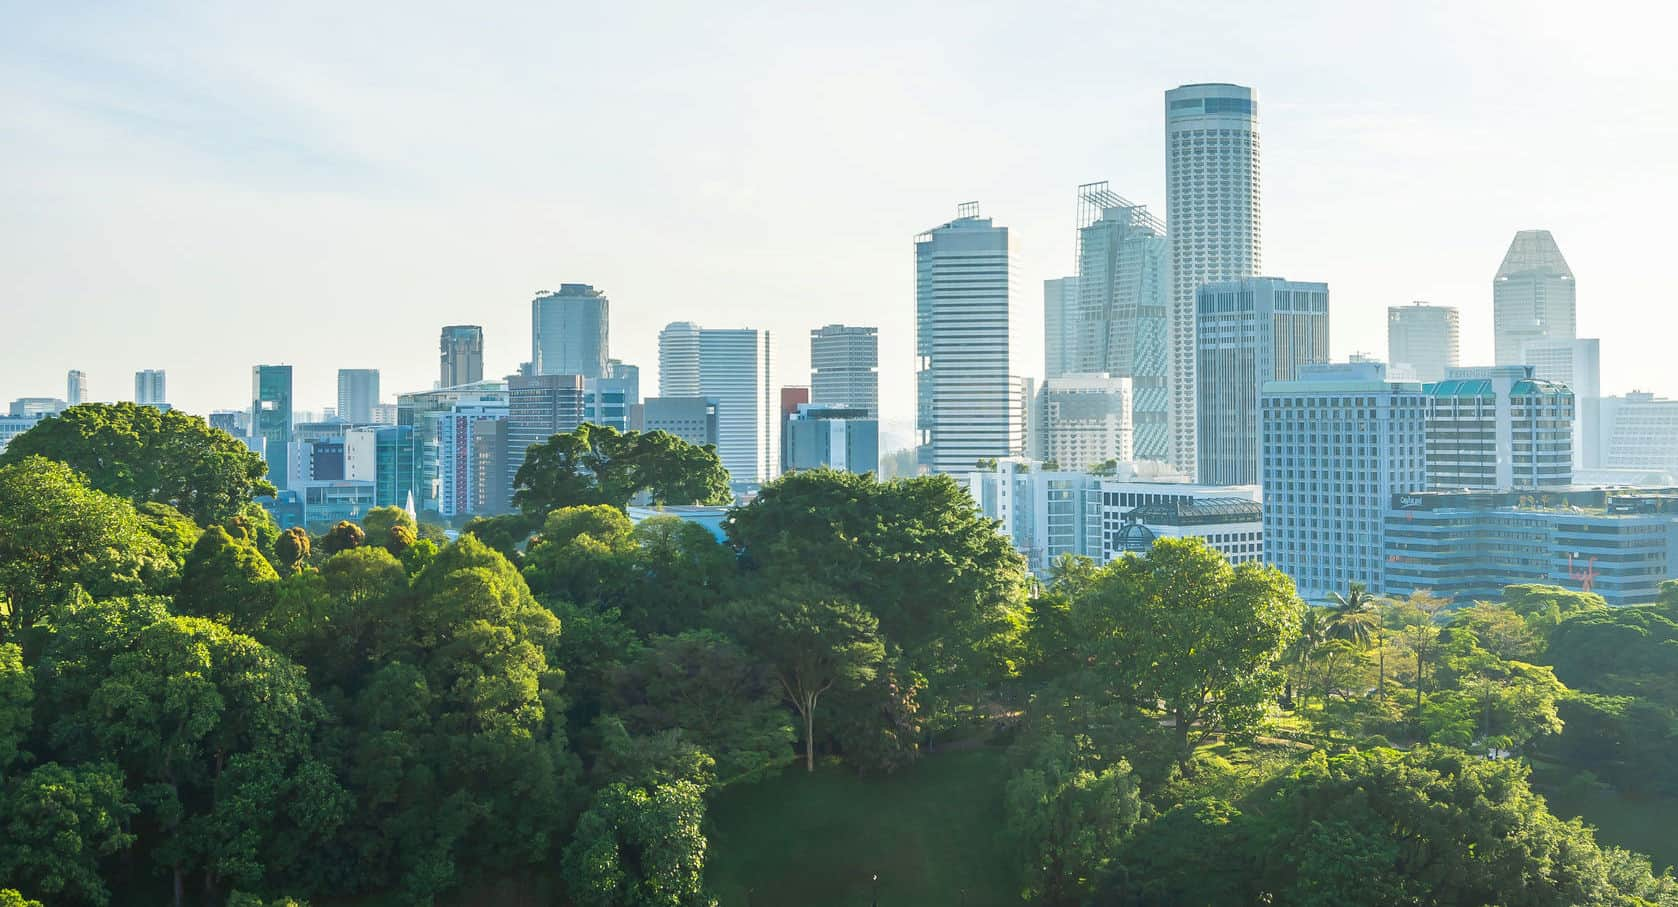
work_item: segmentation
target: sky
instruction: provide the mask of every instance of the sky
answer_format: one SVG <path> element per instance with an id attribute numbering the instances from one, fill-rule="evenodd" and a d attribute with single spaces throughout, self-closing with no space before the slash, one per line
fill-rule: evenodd
<path id="1" fill-rule="evenodd" d="M 1184 82 L 1229 81 L 1253 86 L 1260 102 L 1264 268 L 1268 275 L 1330 283 L 1333 352 L 1385 354 L 1385 308 L 1421 299 L 1462 309 L 1464 364 L 1490 363 L 1491 279 L 1515 230 L 1551 229 L 1577 277 L 1580 336 L 1601 337 L 1604 393 L 1643 389 L 1676 396 L 1671 213 L 1678 210 L 1678 58 L 1667 45 L 1678 15 L 1669 4 L 1237 2 L 689 3 L 47 3 L 0 1 L 0 399 L 63 395 L 66 369 L 85 370 L 93 399 L 131 399 L 135 369 L 166 368 L 171 402 L 194 412 L 248 406 L 253 363 L 294 364 L 298 409 L 332 406 L 337 368 L 379 367 L 386 400 L 436 381 L 438 327 L 459 322 L 485 326 L 487 377 L 509 373 L 529 357 L 529 298 L 564 282 L 593 284 L 612 299 L 612 356 L 642 365 L 644 392 L 655 392 L 657 329 L 671 320 L 773 331 L 778 385 L 808 383 L 808 330 L 836 321 L 880 327 L 883 418 L 912 417 L 913 235 L 949 220 L 970 199 L 1012 233 L 1016 353 L 1022 374 L 1042 374 L 1042 280 L 1073 272 L 1077 184 L 1098 180 L 1164 215 L 1163 91 Z"/>

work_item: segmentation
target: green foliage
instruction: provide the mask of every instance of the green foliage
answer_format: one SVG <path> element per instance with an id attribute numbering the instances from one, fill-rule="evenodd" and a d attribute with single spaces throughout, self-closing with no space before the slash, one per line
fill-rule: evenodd
<path id="1" fill-rule="evenodd" d="M 153 502 L 142 502 L 136 506 L 136 511 L 146 531 L 160 542 L 177 570 L 183 566 L 187 555 L 198 539 L 200 532 L 198 525 L 179 511 L 169 505 Z"/>
<path id="2" fill-rule="evenodd" d="M 175 597 L 176 611 L 186 615 L 208 617 L 245 632 L 251 632 L 261 626 L 273 608 L 279 575 L 252 543 L 243 538 L 234 538 L 219 526 L 211 526 L 204 531 L 186 560 L 180 590 Z"/>
<path id="3" fill-rule="evenodd" d="M 137 503 L 149 501 L 170 505 L 205 526 L 234 516 L 255 496 L 275 494 L 274 488 L 266 481 L 267 467 L 263 460 L 231 435 L 210 427 L 201 417 L 129 403 L 79 405 L 46 419 L 14 439 L 0 455 L 0 465 L 19 464 L 33 455 L 59 461 L 84 474 L 94 489 Z"/>
<path id="4" fill-rule="evenodd" d="M 360 524 L 366 538 L 373 540 L 372 544 L 388 545 L 392 537 L 392 530 L 398 527 L 407 530 L 406 538 L 409 545 L 418 538 L 418 523 L 405 509 L 395 506 L 373 507 L 363 515 Z M 393 550 L 392 554 L 400 554 Z"/>
<path id="5" fill-rule="evenodd" d="M 329 557 L 338 553 L 360 547 L 367 536 L 361 527 L 347 520 L 338 523 L 322 537 L 317 548 L 321 555 Z"/>
<path id="6" fill-rule="evenodd" d="M 618 433 L 613 427 L 586 423 L 573 431 L 556 435 L 529 448 L 515 478 L 514 505 L 531 517 L 541 518 L 553 510 L 574 506 L 605 505 L 622 509 L 639 496 L 646 495 L 653 504 L 721 504 L 730 502 L 729 477 L 712 446 L 698 447 L 663 431 Z"/>
<path id="7" fill-rule="evenodd" d="M 137 811 L 125 791 L 123 777 L 115 765 L 102 762 L 69 767 L 47 762 L 0 788 L 0 877 L 56 899 L 100 905 L 110 903 L 110 894 L 100 874 L 100 861 L 129 847 L 136 839 L 127 829 L 129 817 Z"/>
<path id="8" fill-rule="evenodd" d="M 293 527 L 280 534 L 275 544 L 275 557 L 281 571 L 287 574 L 294 573 L 303 568 L 309 560 L 312 544 L 309 534 L 301 527 Z"/>
<path id="9" fill-rule="evenodd" d="M 7 457 L 8 465 L 0 466 L 0 640 L 34 625 L 52 605 L 65 599 L 75 585 L 95 596 L 121 595 L 168 587 L 173 581 L 174 567 L 167 549 L 150 531 L 128 501 L 91 489 L 85 480 L 66 465 L 39 457 Z"/>
<path id="10" fill-rule="evenodd" d="M 5 780 L 9 767 L 15 762 L 27 759 L 29 755 L 23 747 L 33 725 L 34 682 L 32 668 L 23 663 L 22 650 L 17 644 L 0 643 L 0 780 Z"/>
<path id="11" fill-rule="evenodd" d="M 1593 593 L 1572 591 L 1560 587 L 1534 584 L 1518 584 L 1503 587 L 1502 603 L 1521 617 L 1540 640 L 1546 639 L 1561 622 L 1571 616 L 1584 612 L 1605 609 L 1607 604 L 1602 597 Z"/>
<path id="12" fill-rule="evenodd" d="M 466 524 L 463 533 L 472 535 L 500 553 L 511 562 L 518 563 L 522 556 L 522 549 L 527 541 L 541 526 L 546 514 L 534 517 L 519 513 L 487 517 L 475 517 Z"/>
<path id="13" fill-rule="evenodd" d="M 17 890 L 8 888 L 0 890 L 0 907 L 44 907 L 40 901 L 24 898 Z"/>
<path id="14" fill-rule="evenodd" d="M 679 781 L 642 787 L 616 783 L 599 792 L 578 823 L 574 837 L 564 852 L 563 871 L 569 896 L 578 907 L 702 907 L 716 904 L 704 891 L 703 878 L 707 843 L 701 830 L 704 810 L 700 789 L 690 782 Z"/>
<path id="15" fill-rule="evenodd" d="M 1121 839 L 1141 820 L 1142 806 L 1138 782 L 1124 761 L 1097 771 L 1075 768 L 1066 761 L 1054 760 L 1024 770 L 1006 784 L 1007 832 L 1013 851 L 1024 857 L 1025 898 L 1041 905 L 1079 905 L 1104 875 Z"/>

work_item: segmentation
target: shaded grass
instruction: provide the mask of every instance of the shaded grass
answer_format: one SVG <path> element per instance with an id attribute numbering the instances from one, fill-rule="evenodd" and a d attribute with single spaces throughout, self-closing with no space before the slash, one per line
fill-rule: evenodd
<path id="1" fill-rule="evenodd" d="M 931 907 L 964 903 L 972 906 L 1021 904 L 1015 858 L 1003 840 L 1003 789 L 1009 771 L 1000 750 L 980 749 L 931 755 L 905 771 L 884 777 L 860 778 L 846 766 L 820 766 L 814 776 L 795 765 L 771 780 L 726 791 L 711 805 L 707 884 L 723 906 L 751 905 L 797 905 L 801 907 L 855 907 L 872 903 L 871 875 L 879 873 L 879 904 Z"/>

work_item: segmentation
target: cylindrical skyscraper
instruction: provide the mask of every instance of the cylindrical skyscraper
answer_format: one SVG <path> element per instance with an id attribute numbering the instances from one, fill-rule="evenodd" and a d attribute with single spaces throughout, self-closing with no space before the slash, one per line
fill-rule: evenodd
<path id="1" fill-rule="evenodd" d="M 609 352 L 609 301 L 604 294 L 587 284 L 562 284 L 559 292 L 539 294 L 532 302 L 532 363 L 536 375 L 577 374 L 587 378 L 601 378 L 607 375 Z"/>
<path id="2" fill-rule="evenodd" d="M 1196 432 L 1195 309 L 1196 290 L 1205 283 L 1257 276 L 1261 270 L 1260 155 L 1256 98 L 1251 88 L 1225 83 L 1183 85 L 1165 93 L 1167 220 L 1171 265 L 1170 330 L 1171 364 L 1171 461 L 1181 469 L 1194 470 L 1198 465 Z"/>

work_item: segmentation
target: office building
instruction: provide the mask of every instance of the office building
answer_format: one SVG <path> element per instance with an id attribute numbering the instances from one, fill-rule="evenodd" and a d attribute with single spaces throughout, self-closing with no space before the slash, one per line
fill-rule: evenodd
<path id="1" fill-rule="evenodd" d="M 483 333 L 480 325 L 451 325 L 442 328 L 440 342 L 440 372 L 439 387 L 447 388 L 483 381 Z"/>
<path id="2" fill-rule="evenodd" d="M 1079 341 L 1077 332 L 1081 326 L 1078 317 L 1078 278 L 1073 276 L 1044 280 L 1045 374 L 1051 378 L 1076 370 Z"/>
<path id="3" fill-rule="evenodd" d="M 1267 382 L 1262 399 L 1264 560 L 1290 575 L 1306 600 L 1319 601 L 1357 581 L 1374 590 L 1387 590 L 1384 571 L 1387 553 L 1385 513 L 1394 495 L 1423 488 L 1427 480 L 1429 398 L 1418 381 L 1390 381 L 1380 363 L 1303 365 L 1294 380 Z"/>
<path id="4" fill-rule="evenodd" d="M 1574 401 L 1572 392 L 1563 385 L 1534 378 L 1532 367 L 1519 365 L 1451 369 L 1445 380 L 1427 386 L 1427 488 L 1437 490 L 1479 490 L 1542 489 L 1568 486 L 1572 481 Z"/>
<path id="5" fill-rule="evenodd" d="M 393 506 L 405 509 L 412 505 L 418 510 L 415 501 L 418 479 L 415 457 L 414 429 L 408 426 L 352 428 L 346 432 L 344 446 L 344 475 L 347 480 L 373 482 L 375 490 L 375 506 Z"/>
<path id="6" fill-rule="evenodd" d="M 1197 441 L 1199 396 L 1196 292 L 1204 284 L 1254 276 L 1262 272 L 1260 154 L 1256 98 L 1251 88 L 1230 84 L 1189 84 L 1165 92 L 1167 220 L 1169 224 L 1171 389 L 1170 404 L 1171 462 L 1188 472 L 1198 468 Z"/>
<path id="7" fill-rule="evenodd" d="M 1599 422 L 1594 455 L 1600 469 L 1627 472 L 1658 472 L 1678 476 L 1678 400 L 1659 397 L 1647 392 L 1632 392 L 1622 396 L 1602 398 L 1600 402 Z"/>
<path id="8" fill-rule="evenodd" d="M 458 410 L 503 409 L 508 407 L 508 382 L 500 380 L 490 380 L 424 391 L 398 394 L 394 424 L 412 428 L 417 473 L 416 484 L 416 508 L 420 513 L 439 512 L 441 489 L 440 417 Z"/>
<path id="9" fill-rule="evenodd" d="M 663 431 L 696 446 L 715 446 L 719 443 L 718 402 L 716 398 L 696 397 L 654 397 L 646 399 L 643 406 L 642 431 Z"/>
<path id="10" fill-rule="evenodd" d="M 445 413 L 436 414 L 439 451 L 439 482 L 438 513 L 445 518 L 500 512 L 489 508 L 498 501 L 504 509 L 505 461 L 505 426 L 509 408 L 468 406 Z M 486 423 L 492 426 L 501 425 L 501 429 L 479 427 Z M 493 446 L 490 450 L 480 449 L 486 444 Z"/>
<path id="11" fill-rule="evenodd" d="M 1522 365 L 1522 350 L 1527 343 L 1538 340 L 1570 340 L 1576 338 L 1576 291 L 1573 274 L 1550 232 L 1542 230 L 1525 230 L 1516 234 L 1494 278 L 1493 299 L 1495 365 Z"/>
<path id="12" fill-rule="evenodd" d="M 373 424 L 373 407 L 379 403 L 380 393 L 378 369 L 339 369 L 337 377 L 337 417 L 352 424 L 361 425 Z"/>
<path id="13" fill-rule="evenodd" d="M 472 423 L 471 475 L 469 489 L 473 514 L 496 515 L 511 512 L 510 488 L 505 478 L 509 472 L 508 457 L 508 419 L 480 419 Z"/>
<path id="14" fill-rule="evenodd" d="M 783 424 L 797 412 L 799 407 L 811 403 L 811 397 L 810 388 L 806 386 L 782 386 L 779 393 L 779 415 Z"/>
<path id="15" fill-rule="evenodd" d="M 1388 308 L 1388 360 L 1390 374 L 1396 376 L 1400 370 L 1407 369 L 1421 382 L 1435 382 L 1443 379 L 1447 369 L 1460 366 L 1460 327 L 1458 310 L 1453 307 L 1432 305 L 1419 301 L 1406 306 L 1392 306 Z"/>
<path id="16" fill-rule="evenodd" d="M 35 418 L 60 414 L 67 406 L 66 401 L 57 398 L 23 397 L 12 401 L 9 405 L 9 416 L 16 418 Z"/>
<path id="17" fill-rule="evenodd" d="M 917 434 L 919 463 L 935 472 L 965 474 L 982 461 L 1019 455 L 1025 447 L 1023 401 L 1010 347 L 1011 251 L 1008 230 L 981 216 L 977 201 L 958 205 L 958 218 L 915 237 L 916 292 Z"/>
<path id="18" fill-rule="evenodd" d="M 608 363 L 607 378 L 621 382 L 629 406 L 634 407 L 642 401 L 640 386 L 640 371 L 638 366 L 626 363 L 617 359 L 610 359 Z"/>
<path id="19" fill-rule="evenodd" d="M 1146 554 L 1159 538 L 1200 538 L 1232 564 L 1259 563 L 1263 558 L 1262 503 L 1242 497 L 1207 496 L 1203 498 L 1146 504 L 1135 507 L 1124 513 L 1113 536 L 1113 545 L 1120 552 Z"/>
<path id="20" fill-rule="evenodd" d="M 1169 283 L 1166 229 L 1148 210 L 1110 191 L 1106 181 L 1079 186 L 1077 302 L 1070 335 L 1077 341 L 1065 369 L 1068 373 L 1106 373 L 1115 378 L 1129 378 L 1136 458 L 1164 460 L 1170 458 L 1169 433 L 1170 384 Z"/>
<path id="21" fill-rule="evenodd" d="M 633 403 L 631 379 L 606 377 L 584 379 L 584 421 L 613 428 L 621 432 L 628 431 L 630 427 L 630 410 Z"/>
<path id="22" fill-rule="evenodd" d="M 250 410 L 215 410 L 208 415 L 207 420 L 209 427 L 223 431 L 237 438 L 243 438 L 249 435 L 250 421 Z"/>
<path id="23" fill-rule="evenodd" d="M 583 422 L 584 406 L 584 378 L 575 374 L 515 376 L 507 378 L 508 406 L 505 485 L 510 503 L 518 469 L 523 465 L 527 449 L 534 444 L 545 442 L 554 435 L 575 430 Z"/>
<path id="24" fill-rule="evenodd" d="M 878 328 L 832 324 L 811 331 L 811 381 L 809 403 L 826 406 L 830 405 L 865 409 L 871 417 L 878 418 L 879 411 L 878 361 Z"/>
<path id="25" fill-rule="evenodd" d="M 577 374 L 589 379 L 606 377 L 609 357 L 609 301 L 605 295 L 586 284 L 562 284 L 558 293 L 539 293 L 532 302 L 532 364 L 536 375 Z"/>
<path id="26" fill-rule="evenodd" d="M 1037 392 L 1031 414 L 1038 440 L 1034 445 L 1040 458 L 1068 471 L 1089 471 L 1109 461 L 1127 461 L 1132 459 L 1132 387 L 1130 378 L 1116 378 L 1103 373 L 1090 374 L 1070 374 L 1048 378 Z"/>
<path id="27" fill-rule="evenodd" d="M 969 491 L 982 516 L 1000 522 L 998 529 L 1025 558 L 1029 569 L 1041 578 L 1048 575 L 1056 558 L 1069 555 L 1097 558 L 1100 550 L 1100 478 L 1080 471 L 1044 470 L 1043 464 L 1018 458 L 1001 458 L 992 466 L 966 472 Z"/>
<path id="28" fill-rule="evenodd" d="M 879 446 L 878 421 L 863 407 L 801 403 L 787 419 L 783 429 L 783 471 L 816 469 L 824 467 L 861 474 L 877 472 Z"/>
<path id="29" fill-rule="evenodd" d="M 4 451 L 7 445 L 16 437 L 34 427 L 44 416 L 36 415 L 11 414 L 0 418 L 0 452 Z"/>
<path id="30" fill-rule="evenodd" d="M 1261 475 L 1261 394 L 1267 382 L 1294 380 L 1301 366 L 1329 360 L 1329 296 L 1327 284 L 1261 277 L 1203 285 L 1196 294 L 1197 379 L 1200 386 L 1196 408 L 1199 464 L 1196 479 L 1207 484 L 1233 485 L 1258 483 Z"/>
<path id="31" fill-rule="evenodd" d="M 705 329 L 700 333 L 699 380 L 701 395 L 717 400 L 718 438 L 717 451 L 735 486 L 743 488 L 767 482 L 778 472 L 780 445 L 780 415 L 773 386 L 771 333 L 755 329 Z"/>
<path id="32" fill-rule="evenodd" d="M 1678 573 L 1678 487 L 1634 492 L 1622 489 L 1561 489 L 1535 494 L 1529 491 L 1467 492 L 1425 492 L 1395 496 L 1385 517 L 1389 554 L 1383 593 L 1400 596 L 1424 589 L 1459 604 L 1497 599 L 1506 584 L 1544 584 L 1597 594 L 1616 607 L 1657 601 L 1660 582 Z"/>
<path id="33" fill-rule="evenodd" d="M 284 488 L 289 473 L 286 458 L 287 446 L 292 439 L 292 367 L 288 365 L 257 365 L 252 368 L 252 401 L 249 425 L 250 437 L 262 440 L 262 450 L 269 467 L 268 480 L 278 488 Z"/>
<path id="34" fill-rule="evenodd" d="M 159 405 L 167 403 L 166 382 L 165 370 L 160 369 L 146 369 L 135 372 L 135 403 L 143 405 Z"/>
<path id="35" fill-rule="evenodd" d="M 1586 339 L 1528 341 L 1522 348 L 1522 363 L 1533 367 L 1535 378 L 1565 385 L 1573 392 L 1575 416 L 1573 424 L 1573 467 L 1575 471 L 1599 468 L 1596 440 L 1600 433 L 1600 408 L 1602 394 L 1600 380 L 1600 340 Z"/>
<path id="36" fill-rule="evenodd" d="M 300 488 L 299 483 L 313 481 L 333 481 L 346 479 L 345 454 L 345 439 L 341 436 L 334 438 L 295 438 L 287 447 L 288 474 L 286 488 Z"/>
<path id="37" fill-rule="evenodd" d="M 360 523 L 367 511 L 375 506 L 376 484 L 370 481 L 340 480 L 309 480 L 298 483 L 296 487 L 279 491 L 276 497 L 258 499 L 282 530 L 301 526 L 315 532 L 325 532 L 342 520 Z"/>
<path id="38" fill-rule="evenodd" d="M 83 371 L 72 369 L 67 372 L 67 387 L 66 402 L 68 406 L 75 406 L 88 401 L 88 388 L 86 375 Z"/>
<path id="39" fill-rule="evenodd" d="M 659 397 L 695 397 L 700 395 L 700 326 L 691 322 L 673 322 L 662 329 L 659 335 Z"/>

